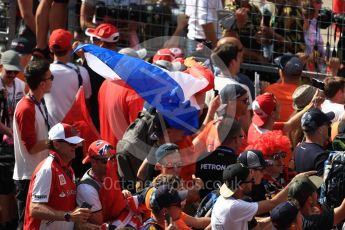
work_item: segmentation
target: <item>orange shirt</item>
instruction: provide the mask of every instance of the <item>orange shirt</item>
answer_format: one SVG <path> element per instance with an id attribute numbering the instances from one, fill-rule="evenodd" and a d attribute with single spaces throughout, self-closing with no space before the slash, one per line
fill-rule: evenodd
<path id="1" fill-rule="evenodd" d="M 188 180 L 192 179 L 192 175 L 195 174 L 195 163 L 197 158 L 195 155 L 194 147 L 190 136 L 186 136 L 182 141 L 175 143 L 179 146 L 181 155 L 181 162 L 182 160 L 184 166 L 181 168 L 180 177 L 184 180 Z"/>
<path id="2" fill-rule="evenodd" d="M 269 86 L 265 89 L 265 92 L 273 93 L 275 96 L 280 105 L 280 119 L 277 121 L 281 121 L 283 122 L 288 121 L 291 115 L 294 111 L 293 106 L 292 108 L 293 102 L 292 95 L 295 90 L 295 89 L 299 86 L 295 84 L 283 83 L 276 83 Z"/>

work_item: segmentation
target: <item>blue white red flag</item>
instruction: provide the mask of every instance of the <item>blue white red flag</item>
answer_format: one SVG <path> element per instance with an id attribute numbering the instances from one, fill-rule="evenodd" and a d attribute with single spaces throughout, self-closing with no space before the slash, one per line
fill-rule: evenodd
<path id="1" fill-rule="evenodd" d="M 121 79 L 134 89 L 143 99 L 160 112 L 171 127 L 183 130 L 188 134 L 194 133 L 199 127 L 198 115 L 200 108 L 196 102 L 194 95 L 208 85 L 208 81 L 204 78 L 197 78 L 182 72 L 170 72 L 159 67 L 151 64 L 140 59 L 120 54 L 119 53 L 90 44 L 78 46 L 75 51 L 82 49 L 89 67 L 98 74 L 107 79 Z"/>

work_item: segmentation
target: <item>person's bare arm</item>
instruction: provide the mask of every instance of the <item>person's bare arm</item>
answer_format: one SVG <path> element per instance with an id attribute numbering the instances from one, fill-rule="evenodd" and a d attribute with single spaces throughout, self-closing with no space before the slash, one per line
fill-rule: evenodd
<path id="1" fill-rule="evenodd" d="M 30 213 L 32 217 L 39 219 L 55 221 L 65 221 L 64 216 L 66 212 L 62 211 L 56 210 L 46 204 L 42 203 L 31 203 L 30 206 Z M 88 219 L 90 215 L 90 210 L 86 208 L 76 208 L 76 209 L 71 212 L 70 211 L 71 220 L 72 222 L 81 223 L 85 223 Z"/>
<path id="2" fill-rule="evenodd" d="M 207 41 L 211 41 L 213 47 L 216 47 L 218 39 L 217 38 L 216 31 L 214 25 L 214 23 L 209 23 L 202 25 L 203 30 L 205 34 L 206 38 Z"/>
<path id="3" fill-rule="evenodd" d="M 284 123 L 283 131 L 286 132 L 290 132 L 297 129 L 300 125 L 301 119 L 304 113 L 308 111 L 309 109 L 313 107 L 315 108 L 319 108 L 324 101 L 325 98 L 322 91 L 318 90 L 317 90 L 312 99 L 310 103 L 302 110 L 291 117 L 288 121 Z"/>
<path id="4" fill-rule="evenodd" d="M 47 142 L 47 140 L 39 140 L 41 141 L 37 141 L 35 145 L 30 149 L 29 153 L 31 154 L 35 154 L 46 149 L 48 149 Z"/>
<path id="5" fill-rule="evenodd" d="M 209 217 L 195 217 L 187 215 L 186 216 L 185 223 L 189 226 L 195 229 L 205 229 L 211 222 L 211 218 Z"/>
<path id="6" fill-rule="evenodd" d="M 92 213 L 91 213 L 89 218 L 88 221 L 93 224 L 101 225 L 103 222 L 104 221 L 103 214 L 102 210 L 99 210 L 99 211 Z"/>
<path id="7" fill-rule="evenodd" d="M 0 123 L 0 133 L 4 134 L 12 138 L 13 137 L 13 133 L 12 129 L 8 127 L 4 124 L 1 122 Z"/>
<path id="8" fill-rule="evenodd" d="M 334 224 L 333 224 L 334 226 L 337 225 L 342 222 L 345 218 L 345 198 L 339 207 L 338 205 L 338 207 L 334 209 Z"/>
<path id="9" fill-rule="evenodd" d="M 185 28 L 188 24 L 188 16 L 184 14 L 182 14 L 177 16 L 177 26 L 173 34 L 169 40 L 165 42 L 164 47 L 169 48 L 179 47 L 180 36 L 182 36 L 182 33 Z"/>
<path id="10" fill-rule="evenodd" d="M 217 95 L 210 101 L 207 113 L 201 127 L 200 126 L 199 132 L 210 122 L 214 119 L 214 116 L 216 112 L 220 105 L 220 99 L 219 95 Z"/>
<path id="11" fill-rule="evenodd" d="M 137 174 L 137 178 L 140 180 L 144 181 L 147 178 L 145 178 L 147 170 L 148 170 L 149 163 L 147 159 L 148 158 L 145 158 L 138 170 Z"/>
<path id="12" fill-rule="evenodd" d="M 33 7 L 33 0 L 17 0 L 20 13 L 25 23 L 30 29 L 33 33 L 36 33 L 36 30 L 35 17 L 32 11 Z"/>
<path id="13" fill-rule="evenodd" d="M 83 31 L 84 30 L 87 28 L 94 28 L 98 25 L 95 25 L 93 22 L 92 24 L 92 19 L 96 9 L 94 6 L 87 5 L 89 4 L 82 3 L 81 5 L 80 14 L 80 25 Z"/>
<path id="14" fill-rule="evenodd" d="M 276 206 L 281 203 L 287 200 L 288 190 L 289 184 L 293 182 L 293 180 L 291 180 L 291 182 L 285 187 L 275 196 L 273 198 L 269 200 L 265 200 L 258 202 L 258 206 L 257 215 L 265 213 L 271 210 Z M 317 173 L 317 171 L 307 171 L 309 172 L 304 172 L 297 175 L 294 178 L 301 176 L 309 176 Z"/>

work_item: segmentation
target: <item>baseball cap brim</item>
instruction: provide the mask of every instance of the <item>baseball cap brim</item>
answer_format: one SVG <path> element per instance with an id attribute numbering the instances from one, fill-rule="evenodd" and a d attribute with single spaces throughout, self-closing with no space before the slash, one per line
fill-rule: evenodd
<path id="1" fill-rule="evenodd" d="M 88 28 L 85 30 L 85 34 L 88 36 L 93 37 L 97 37 L 95 34 L 96 28 Z"/>
<path id="2" fill-rule="evenodd" d="M 3 64 L 4 69 L 10 71 L 22 71 L 21 67 L 14 65 L 7 64 Z"/>
<path id="3" fill-rule="evenodd" d="M 96 32 L 96 28 L 87 28 L 85 31 L 85 33 L 87 36 L 94 37 L 102 41 L 108 42 L 111 43 L 115 43 L 119 40 L 119 36 L 120 34 L 118 32 L 114 34 L 113 35 L 114 38 L 112 39 L 100 37 L 101 36 L 96 35 L 95 30 Z"/>
<path id="4" fill-rule="evenodd" d="M 221 194 L 224 198 L 228 198 L 230 197 L 234 194 L 234 190 L 233 192 L 224 182 L 223 184 L 220 188 L 220 196 Z"/>
<path id="5" fill-rule="evenodd" d="M 188 190 L 180 190 L 182 191 L 178 191 L 178 194 L 180 201 L 181 202 L 185 200 L 186 200 L 188 194 Z"/>
<path id="6" fill-rule="evenodd" d="M 335 115 L 335 113 L 333 112 L 329 112 L 324 114 L 327 116 L 328 120 L 328 122 L 330 122 L 334 119 Z"/>
<path id="7" fill-rule="evenodd" d="M 160 67 L 172 72 L 179 71 L 182 69 L 182 64 L 179 62 L 171 62 L 163 60 L 158 60 L 154 62 L 154 64 Z"/>
<path id="8" fill-rule="evenodd" d="M 83 140 L 84 142 L 84 139 L 77 136 L 71 136 L 73 137 L 65 138 L 64 140 L 69 143 L 74 144 L 78 144 L 82 142 Z"/>
<path id="9" fill-rule="evenodd" d="M 90 156 L 88 155 L 82 160 L 82 164 L 86 164 L 90 162 Z"/>
<path id="10" fill-rule="evenodd" d="M 315 188 L 320 188 L 323 183 L 323 179 L 321 177 L 317 176 L 310 176 L 308 177 L 311 182 L 317 187 Z"/>
<path id="11" fill-rule="evenodd" d="M 139 58 L 142 59 L 144 59 L 147 55 L 147 50 L 145 48 L 141 48 L 143 49 L 136 50 L 136 54 L 137 53 Z"/>

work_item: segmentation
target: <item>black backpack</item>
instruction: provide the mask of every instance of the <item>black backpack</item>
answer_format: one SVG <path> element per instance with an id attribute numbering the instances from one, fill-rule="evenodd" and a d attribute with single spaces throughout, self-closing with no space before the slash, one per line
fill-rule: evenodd
<path id="1" fill-rule="evenodd" d="M 322 202 L 330 207 L 338 207 L 342 202 L 345 197 L 345 151 L 331 151 L 328 158 L 325 163 L 324 178 L 324 184 L 321 190 L 321 198 Z"/>
<path id="2" fill-rule="evenodd" d="M 139 113 L 138 118 L 131 124 L 130 124 L 122 138 L 117 144 L 116 150 L 117 154 L 118 172 L 120 177 L 122 177 L 126 181 L 136 181 L 137 172 L 144 159 L 146 158 L 152 148 L 157 145 L 159 134 L 161 132 L 160 117 L 159 113 L 155 109 L 151 109 L 149 112 L 145 110 Z"/>

